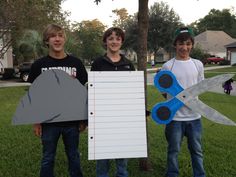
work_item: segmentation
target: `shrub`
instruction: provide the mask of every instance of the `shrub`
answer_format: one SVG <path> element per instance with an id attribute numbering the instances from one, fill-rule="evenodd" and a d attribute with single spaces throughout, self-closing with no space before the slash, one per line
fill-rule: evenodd
<path id="1" fill-rule="evenodd" d="M 230 65 L 230 61 L 228 60 L 223 60 L 219 62 L 219 65 Z"/>

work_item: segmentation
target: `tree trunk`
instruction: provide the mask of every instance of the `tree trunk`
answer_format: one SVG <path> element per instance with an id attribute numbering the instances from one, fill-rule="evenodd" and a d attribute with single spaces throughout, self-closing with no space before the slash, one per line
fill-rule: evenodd
<path id="1" fill-rule="evenodd" d="M 139 35 L 138 44 L 138 50 L 137 54 L 138 60 L 138 70 L 144 71 L 145 98 L 146 101 L 147 99 L 147 89 L 146 78 L 147 72 L 146 74 L 147 55 L 147 43 L 148 25 L 148 0 L 139 0 L 138 22 L 138 37 Z M 143 158 L 139 160 L 139 166 L 141 170 L 147 171 L 151 170 L 151 166 L 149 162 L 148 158 Z M 148 155 L 149 153 L 148 136 L 148 132 L 147 134 L 147 143 Z M 148 131 L 148 129 L 147 118 L 146 120 L 146 127 Z M 145 105 L 147 108 L 147 104 L 145 100 Z"/>

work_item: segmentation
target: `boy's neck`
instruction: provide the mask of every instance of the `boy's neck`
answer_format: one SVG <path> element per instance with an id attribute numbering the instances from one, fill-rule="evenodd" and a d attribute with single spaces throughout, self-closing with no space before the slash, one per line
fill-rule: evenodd
<path id="1" fill-rule="evenodd" d="M 63 51 L 59 52 L 49 52 L 49 56 L 51 56 L 53 58 L 58 59 L 62 59 L 66 57 L 66 53 Z"/>
<path id="2" fill-rule="evenodd" d="M 121 58 L 120 53 L 118 52 L 114 52 L 116 53 L 108 52 L 107 50 L 107 57 L 111 59 L 113 63 L 114 62 L 119 62 Z"/>
<path id="3" fill-rule="evenodd" d="M 176 60 L 185 61 L 190 59 L 190 56 L 189 56 L 185 58 L 183 58 L 176 56 L 175 58 Z"/>

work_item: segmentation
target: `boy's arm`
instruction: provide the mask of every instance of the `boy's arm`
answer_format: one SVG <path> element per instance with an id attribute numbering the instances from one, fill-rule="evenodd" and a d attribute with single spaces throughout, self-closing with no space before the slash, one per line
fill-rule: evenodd
<path id="1" fill-rule="evenodd" d="M 76 78 L 79 80 L 82 85 L 85 85 L 87 83 L 88 79 L 88 75 L 87 71 L 85 67 L 80 60 L 80 66 L 78 67 L 79 69 L 79 73 Z"/>
<path id="2" fill-rule="evenodd" d="M 31 66 L 30 72 L 29 75 L 27 82 L 33 83 L 36 78 L 41 74 L 41 72 L 40 68 L 37 67 L 35 63 L 34 62 Z"/>

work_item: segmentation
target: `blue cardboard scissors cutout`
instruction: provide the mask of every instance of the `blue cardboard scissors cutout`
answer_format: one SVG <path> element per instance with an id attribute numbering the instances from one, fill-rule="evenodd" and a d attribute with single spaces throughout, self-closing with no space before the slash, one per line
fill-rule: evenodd
<path id="1" fill-rule="evenodd" d="M 184 89 L 180 86 L 173 73 L 167 70 L 163 70 L 158 72 L 155 76 L 154 80 L 154 84 L 160 92 L 169 94 L 174 97 L 164 102 L 155 105 L 152 110 L 152 117 L 154 121 L 160 124 L 167 124 L 172 121 L 173 117 L 174 117 L 176 112 L 184 105 L 196 112 L 197 112 L 208 119 L 217 123 L 227 125 L 231 125 L 236 126 L 236 123 L 231 120 L 217 111 L 200 101 L 197 97 L 200 94 L 207 91 L 213 87 L 221 84 L 235 75 L 233 74 L 226 74 L 220 75 L 206 79 L 205 79 L 198 83 L 186 89 Z"/>

